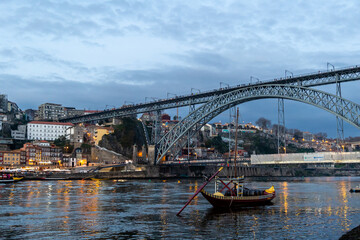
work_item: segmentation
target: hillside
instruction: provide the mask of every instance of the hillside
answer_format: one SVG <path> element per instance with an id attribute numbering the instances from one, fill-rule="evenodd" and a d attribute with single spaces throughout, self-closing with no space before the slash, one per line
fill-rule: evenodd
<path id="1" fill-rule="evenodd" d="M 146 143 L 144 134 L 141 122 L 136 119 L 132 118 L 122 118 L 122 124 L 114 126 L 114 134 L 105 135 L 99 143 L 99 146 L 103 147 L 110 150 L 114 151 L 130 158 L 132 157 L 133 151 L 133 145 L 135 144 L 140 148 Z"/>

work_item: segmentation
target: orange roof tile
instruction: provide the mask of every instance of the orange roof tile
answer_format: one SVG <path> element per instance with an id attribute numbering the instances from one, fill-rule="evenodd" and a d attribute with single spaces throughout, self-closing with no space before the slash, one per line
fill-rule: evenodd
<path id="1" fill-rule="evenodd" d="M 38 121 L 31 121 L 33 122 L 29 122 L 29 124 L 42 124 L 57 125 L 62 125 L 73 126 L 73 124 L 71 123 L 55 122 Z"/>

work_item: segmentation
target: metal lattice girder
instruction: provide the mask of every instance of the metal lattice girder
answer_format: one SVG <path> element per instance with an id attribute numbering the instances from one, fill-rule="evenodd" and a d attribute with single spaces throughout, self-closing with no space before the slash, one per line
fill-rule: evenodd
<path id="1" fill-rule="evenodd" d="M 150 145 L 150 141 L 148 131 L 146 126 L 143 120 L 141 120 L 141 121 L 143 128 L 146 141 L 148 147 Z"/>
<path id="2" fill-rule="evenodd" d="M 286 139 L 285 120 L 285 113 L 284 104 L 284 100 L 283 98 L 279 98 L 278 101 L 278 125 L 277 132 L 278 142 L 277 148 L 278 146 L 278 153 L 280 153 L 280 149 L 282 145 L 285 149 L 286 147 Z"/>
<path id="3" fill-rule="evenodd" d="M 66 122 L 77 123 L 95 121 L 116 117 L 122 117 L 134 115 L 142 113 L 187 106 L 205 103 L 223 94 L 237 90 L 247 88 L 250 86 L 261 86 L 265 84 L 283 84 L 296 85 L 308 87 L 330 84 L 334 84 L 337 82 L 344 82 L 360 80 L 360 67 L 357 66 L 349 68 L 336 70 L 332 71 L 320 72 L 307 75 L 274 79 L 267 81 L 259 81 L 253 84 L 243 84 L 231 87 L 221 88 L 199 93 L 193 93 L 189 95 L 179 96 L 169 99 L 167 99 L 145 103 L 127 105 L 120 108 L 86 115 L 62 119 L 59 121 Z"/>
<path id="4" fill-rule="evenodd" d="M 186 137 L 189 130 L 192 132 L 191 136 L 196 132 L 204 125 L 216 116 L 228 109 L 242 103 L 254 100 L 266 98 L 281 98 L 298 101 L 312 105 L 325 110 L 343 119 L 356 127 L 360 128 L 360 105 L 332 94 L 310 88 L 297 86 L 283 85 L 273 85 L 253 86 L 236 90 L 220 96 L 203 105 L 191 113 L 183 119 L 161 138 L 157 145 L 157 162 L 166 155 L 175 143 L 178 149 L 172 152 L 178 152 L 186 143 Z"/>

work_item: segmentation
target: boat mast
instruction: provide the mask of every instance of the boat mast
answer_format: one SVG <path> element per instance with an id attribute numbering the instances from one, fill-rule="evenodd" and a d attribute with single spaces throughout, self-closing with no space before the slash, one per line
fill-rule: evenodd
<path id="1" fill-rule="evenodd" d="M 235 147 L 234 152 L 235 150 L 234 159 L 234 177 L 236 180 L 237 176 L 237 169 L 236 165 L 237 153 L 237 142 L 238 126 L 239 110 L 239 108 L 237 108 L 236 119 L 235 135 Z"/>

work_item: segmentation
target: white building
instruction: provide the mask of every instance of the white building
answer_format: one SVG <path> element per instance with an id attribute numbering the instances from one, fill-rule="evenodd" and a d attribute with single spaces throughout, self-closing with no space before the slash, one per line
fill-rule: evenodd
<path id="1" fill-rule="evenodd" d="M 205 124 L 205 125 L 201 127 L 201 131 L 203 132 L 204 136 L 208 137 L 212 137 L 216 135 L 216 130 L 213 126 L 209 124 Z"/>
<path id="2" fill-rule="evenodd" d="M 66 129 L 66 138 L 68 141 L 69 139 L 71 143 L 83 143 L 84 133 L 85 135 L 86 130 L 84 126 L 75 125 Z"/>
<path id="3" fill-rule="evenodd" d="M 38 121 L 32 121 L 27 124 L 27 139 L 30 140 L 44 140 L 53 141 L 61 136 L 66 136 L 66 132 L 67 128 L 71 127 L 74 125 L 70 123 L 50 122 Z"/>
<path id="4" fill-rule="evenodd" d="M 20 140 L 25 140 L 26 138 L 26 125 L 18 125 L 18 126 L 17 130 L 11 130 L 11 135 L 13 139 Z"/>

